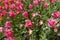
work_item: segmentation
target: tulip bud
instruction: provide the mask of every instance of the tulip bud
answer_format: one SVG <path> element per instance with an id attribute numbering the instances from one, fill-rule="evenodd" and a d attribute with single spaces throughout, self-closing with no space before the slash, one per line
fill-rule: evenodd
<path id="1" fill-rule="evenodd" d="M 25 25 L 22 24 L 20 24 L 20 28 L 21 28 Z"/>
<path id="2" fill-rule="evenodd" d="M 39 23 L 41 25 L 43 25 L 43 20 L 40 20 Z"/>
<path id="3" fill-rule="evenodd" d="M 56 28 L 54 28 L 54 32 L 58 32 L 58 29 Z"/>
<path id="4" fill-rule="evenodd" d="M 0 32 L 4 32 L 4 31 L 3 27 L 0 27 Z"/>
<path id="5" fill-rule="evenodd" d="M 31 35 L 33 31 L 30 29 L 28 31 L 29 36 L 30 35 Z"/>

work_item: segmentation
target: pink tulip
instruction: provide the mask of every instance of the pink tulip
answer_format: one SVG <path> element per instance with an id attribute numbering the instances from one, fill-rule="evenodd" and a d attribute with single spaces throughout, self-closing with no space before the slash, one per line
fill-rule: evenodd
<path id="1" fill-rule="evenodd" d="M 30 28 L 32 28 L 34 24 L 35 23 L 30 20 L 28 18 L 26 21 L 25 27 Z"/>
<path id="2" fill-rule="evenodd" d="M 53 13 L 54 18 L 59 18 L 60 16 L 60 12 L 58 11 Z"/>
<path id="3" fill-rule="evenodd" d="M 57 1 L 55 0 L 50 0 L 51 3 L 55 3 Z"/>
<path id="4" fill-rule="evenodd" d="M 2 12 L 0 12 L 0 16 L 2 16 Z"/>
<path id="5" fill-rule="evenodd" d="M 0 32 L 4 32 L 4 28 L 2 27 L 0 27 Z"/>
<path id="6" fill-rule="evenodd" d="M 15 4 L 11 4 L 10 7 L 11 9 L 15 9 L 16 5 L 15 7 Z"/>
<path id="7" fill-rule="evenodd" d="M 2 13 L 3 16 L 7 16 L 7 11 L 5 10 L 3 10 Z"/>
<path id="8" fill-rule="evenodd" d="M 6 21 L 5 26 L 7 28 L 11 28 L 12 27 L 12 23 L 10 21 Z"/>
<path id="9" fill-rule="evenodd" d="M 57 23 L 58 22 L 54 19 L 49 19 L 48 24 L 49 27 L 54 27 Z"/>
<path id="10" fill-rule="evenodd" d="M 3 9 L 1 5 L 0 7 L 0 11 Z"/>
<path id="11" fill-rule="evenodd" d="M 49 3 L 45 2 L 43 6 L 45 8 L 47 8 L 49 5 Z"/>
<path id="12" fill-rule="evenodd" d="M 41 0 L 38 0 L 38 2 L 41 2 Z"/>
<path id="13" fill-rule="evenodd" d="M 14 0 L 9 0 L 11 4 L 12 2 L 13 4 Z"/>
<path id="14" fill-rule="evenodd" d="M 5 33 L 6 38 L 7 37 L 9 37 L 13 36 L 13 31 L 9 29 L 7 29 Z"/>
<path id="15" fill-rule="evenodd" d="M 57 1 L 60 2 L 60 0 Z"/>
<path id="16" fill-rule="evenodd" d="M 9 5 L 5 4 L 5 8 L 8 9 L 10 8 Z"/>
<path id="17" fill-rule="evenodd" d="M 8 4 L 8 0 L 4 0 L 4 4 Z"/>
<path id="18" fill-rule="evenodd" d="M 36 5 L 40 4 L 39 3 L 38 0 L 33 0 L 33 4 Z"/>
<path id="19" fill-rule="evenodd" d="M 10 11 L 9 14 L 10 17 L 14 18 L 16 15 L 17 14 L 13 12 L 15 11 Z"/>
<path id="20" fill-rule="evenodd" d="M 41 0 L 41 2 L 44 2 L 44 0 Z"/>
<path id="21" fill-rule="evenodd" d="M 26 11 L 22 14 L 24 16 L 22 17 L 28 18 L 28 12 Z"/>
<path id="22" fill-rule="evenodd" d="M 44 0 L 38 0 L 38 2 L 44 2 Z"/>
<path id="23" fill-rule="evenodd" d="M 16 3 L 17 6 L 20 6 L 24 7 L 23 3 L 22 3 L 18 1 Z"/>
<path id="24" fill-rule="evenodd" d="M 31 4 L 29 4 L 29 9 L 32 9 L 33 7 L 33 5 Z"/>
<path id="25" fill-rule="evenodd" d="M 18 5 L 17 8 L 18 11 L 22 11 L 24 7 L 24 6 L 21 2 L 20 4 L 16 4 Z"/>
<path id="26" fill-rule="evenodd" d="M 5 39 L 7 40 L 17 40 L 15 38 L 9 37 L 7 38 Z"/>

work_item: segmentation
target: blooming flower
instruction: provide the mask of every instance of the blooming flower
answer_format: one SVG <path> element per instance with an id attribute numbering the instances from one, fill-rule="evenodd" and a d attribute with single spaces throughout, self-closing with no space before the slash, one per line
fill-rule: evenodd
<path id="1" fill-rule="evenodd" d="M 60 2 L 60 0 L 57 1 Z"/>
<path id="2" fill-rule="evenodd" d="M 16 5 L 15 7 L 15 4 L 11 4 L 10 7 L 12 10 L 15 9 Z"/>
<path id="3" fill-rule="evenodd" d="M 30 20 L 28 18 L 26 21 L 25 27 L 30 28 L 32 28 L 34 24 L 35 23 Z"/>
<path id="4" fill-rule="evenodd" d="M 10 17 L 14 18 L 16 15 L 14 12 L 15 11 L 10 11 L 9 14 Z"/>
<path id="5" fill-rule="evenodd" d="M 5 26 L 7 28 L 11 28 L 12 27 L 12 23 L 10 21 L 6 21 Z"/>
<path id="6" fill-rule="evenodd" d="M 5 33 L 5 36 L 9 37 L 13 36 L 13 31 L 9 29 L 7 29 Z"/>
<path id="7" fill-rule="evenodd" d="M 4 32 L 4 31 L 3 27 L 0 27 L 0 32 Z"/>
<path id="8" fill-rule="evenodd" d="M 8 4 L 8 0 L 4 0 L 4 4 Z"/>
<path id="9" fill-rule="evenodd" d="M 26 18 L 28 18 L 28 12 L 26 10 L 22 15 Z"/>
<path id="10" fill-rule="evenodd" d="M 1 5 L 0 7 L 0 11 L 3 9 Z"/>
<path id="11" fill-rule="evenodd" d="M 33 7 L 33 5 L 31 4 L 29 4 L 29 9 L 32 9 Z"/>
<path id="12" fill-rule="evenodd" d="M 15 1 L 13 0 L 9 0 L 10 3 L 13 3 Z"/>
<path id="13" fill-rule="evenodd" d="M 53 13 L 54 18 L 59 18 L 60 16 L 60 12 L 58 11 Z"/>
<path id="14" fill-rule="evenodd" d="M 57 21 L 54 19 L 49 19 L 48 24 L 49 27 L 54 27 L 56 25 Z"/>
<path id="15" fill-rule="evenodd" d="M 33 0 L 33 4 L 36 5 L 40 4 L 39 3 L 38 0 Z"/>
<path id="16" fill-rule="evenodd" d="M 5 4 L 5 8 L 8 9 L 10 8 L 9 5 Z"/>
<path id="17" fill-rule="evenodd" d="M 45 8 L 47 8 L 49 5 L 49 3 L 45 2 L 43 6 Z"/>
<path id="18" fill-rule="evenodd" d="M 24 7 L 24 5 L 22 3 L 18 2 L 16 3 L 17 7 L 16 7 L 18 11 L 22 11 Z"/>
<path id="19" fill-rule="evenodd" d="M 2 13 L 3 16 L 7 16 L 7 11 L 5 10 L 3 10 Z"/>

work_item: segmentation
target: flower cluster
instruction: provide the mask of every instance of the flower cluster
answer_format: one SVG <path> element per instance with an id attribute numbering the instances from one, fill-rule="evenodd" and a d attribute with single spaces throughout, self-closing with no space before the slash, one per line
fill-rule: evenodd
<path id="1" fill-rule="evenodd" d="M 13 37 L 14 36 L 14 31 L 13 31 L 13 28 L 16 28 L 14 26 L 18 26 L 19 28 L 23 28 L 23 27 L 27 29 L 29 29 L 27 31 L 29 35 L 31 35 L 33 31 L 32 29 L 37 25 L 39 26 L 43 26 L 45 24 L 45 20 L 43 19 L 46 16 L 48 17 L 47 15 L 49 14 L 47 14 L 44 16 L 43 12 L 45 12 L 46 10 L 43 9 L 47 9 L 47 13 L 49 8 L 47 8 L 51 6 L 50 3 L 52 3 L 54 5 L 57 1 L 56 0 L 49 0 L 49 2 L 47 2 L 45 0 L 32 0 L 32 3 L 29 3 L 29 4 L 27 3 L 28 5 L 27 5 L 27 8 L 25 8 L 26 7 L 26 5 L 24 5 L 25 1 L 22 0 L 0 0 L 0 3 L 1 5 L 0 5 L 0 21 L 3 23 L 4 22 L 3 27 L 2 27 L 2 24 L 0 28 L 0 32 L 4 33 L 4 36 L 6 36 L 7 37 L 6 40 L 16 40 L 16 38 Z M 50 15 L 50 17 L 47 19 L 49 21 L 47 22 L 46 26 L 49 26 L 49 27 L 54 29 L 54 32 L 58 32 L 58 29 L 60 25 L 59 21 L 56 20 L 60 18 L 60 11 L 58 10 L 58 11 L 54 11 L 52 13 L 50 12 L 53 15 Z M 40 7 L 40 5 L 42 4 L 42 7 Z M 58 0 L 58 2 L 60 2 L 60 0 Z M 37 8 L 35 9 L 36 6 Z M 39 6 L 40 8 L 38 8 Z M 34 10 L 36 10 L 35 12 Z M 51 18 L 51 16 L 53 17 Z M 37 9 L 39 9 L 37 10 Z M 40 11 L 42 11 L 40 12 Z M 43 4 L 42 3 L 43 3 Z M 40 9 L 41 9 L 41 10 Z M 44 17 L 43 16 L 44 16 Z M 6 19 L 5 19 L 6 18 Z M 19 30 L 19 29 L 18 30 Z"/>

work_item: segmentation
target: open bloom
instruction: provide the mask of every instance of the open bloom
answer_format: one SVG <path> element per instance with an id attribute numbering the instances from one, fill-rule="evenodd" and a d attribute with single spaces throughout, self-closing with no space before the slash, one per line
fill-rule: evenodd
<path id="1" fill-rule="evenodd" d="M 28 12 L 26 11 L 22 14 L 24 16 L 22 17 L 28 18 Z"/>
<path id="2" fill-rule="evenodd" d="M 4 31 L 3 27 L 0 27 L 0 32 L 4 32 Z"/>
<path id="3" fill-rule="evenodd" d="M 45 8 L 47 8 L 49 5 L 49 3 L 45 2 L 43 6 Z"/>
<path id="4" fill-rule="evenodd" d="M 10 7 L 11 9 L 15 9 L 16 5 L 15 7 L 15 4 L 11 4 Z"/>
<path id="5" fill-rule="evenodd" d="M 33 0 L 33 4 L 36 5 L 40 4 L 39 3 L 38 0 Z"/>
<path id="6" fill-rule="evenodd" d="M 4 0 L 4 4 L 8 4 L 8 0 Z"/>
<path id="7" fill-rule="evenodd" d="M 57 23 L 58 22 L 54 19 L 49 19 L 48 24 L 49 27 L 54 27 Z"/>
<path id="8" fill-rule="evenodd" d="M 28 18 L 26 21 L 25 27 L 30 28 L 32 28 L 34 24 L 35 23 L 30 20 Z"/>
<path id="9" fill-rule="evenodd" d="M 54 32 L 58 32 L 58 28 L 54 28 Z"/>
<path id="10" fill-rule="evenodd" d="M 5 24 L 6 29 L 7 28 L 11 28 L 12 27 L 12 23 L 9 21 L 8 20 Z"/>
<path id="11" fill-rule="evenodd" d="M 9 0 L 10 3 L 13 3 L 15 1 L 13 0 Z"/>
<path id="12" fill-rule="evenodd" d="M 16 7 L 18 11 L 22 11 L 24 7 L 23 3 L 17 1 L 16 3 L 17 7 Z"/>
<path id="13" fill-rule="evenodd" d="M 5 4 L 5 8 L 8 9 L 10 8 L 9 5 Z"/>
<path id="14" fill-rule="evenodd" d="M 17 14 L 13 12 L 15 11 L 10 11 L 9 14 L 10 17 L 14 18 L 16 15 Z"/>
<path id="15" fill-rule="evenodd" d="M 5 33 L 6 38 L 7 37 L 9 37 L 13 36 L 13 31 L 9 29 L 7 29 Z"/>
<path id="16" fill-rule="evenodd" d="M 3 8 L 2 5 L 1 7 L 0 5 L 0 12 Z"/>
<path id="17" fill-rule="evenodd" d="M 33 5 L 31 4 L 29 4 L 29 9 L 32 9 L 33 7 Z"/>
<path id="18" fill-rule="evenodd" d="M 59 18 L 60 16 L 60 12 L 58 11 L 53 13 L 54 18 Z"/>
<path id="19" fill-rule="evenodd" d="M 5 10 L 3 10 L 2 13 L 3 16 L 7 16 L 7 11 Z"/>

